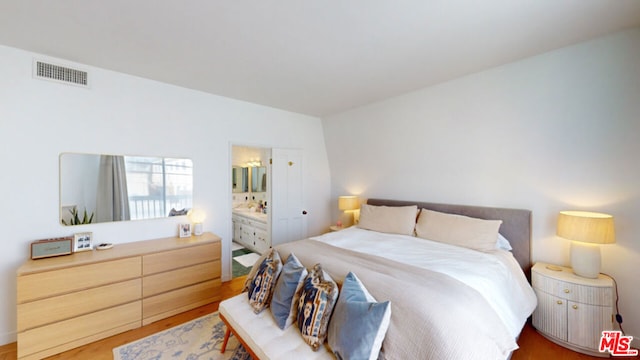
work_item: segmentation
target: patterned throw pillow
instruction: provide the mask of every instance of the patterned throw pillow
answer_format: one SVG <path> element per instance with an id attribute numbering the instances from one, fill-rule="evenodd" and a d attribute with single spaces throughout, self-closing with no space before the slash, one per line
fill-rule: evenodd
<path id="1" fill-rule="evenodd" d="M 246 292 L 247 290 L 248 292 L 251 287 L 256 274 L 258 270 L 267 256 L 270 255 L 270 251 L 267 251 L 262 254 L 255 262 L 246 277 L 245 282 L 241 291 L 242 292 Z"/>
<path id="2" fill-rule="evenodd" d="M 298 300 L 296 322 L 304 340 L 316 351 L 320 348 L 327 336 L 327 328 L 338 294 L 338 286 L 322 268 L 320 264 L 316 264 L 306 277 L 300 290 Z"/>
<path id="3" fill-rule="evenodd" d="M 253 307 L 255 314 L 259 313 L 269 306 L 275 285 L 282 268 L 282 264 L 278 252 L 274 249 L 270 249 L 267 256 L 263 260 L 258 269 L 248 290 L 249 304 Z"/>
<path id="4" fill-rule="evenodd" d="M 273 316 L 278 326 L 284 330 L 294 323 L 297 313 L 297 300 L 296 295 L 302 286 L 302 284 L 308 273 L 305 267 L 299 261 L 292 252 L 288 257 L 283 267 L 275 287 L 270 307 Z"/>

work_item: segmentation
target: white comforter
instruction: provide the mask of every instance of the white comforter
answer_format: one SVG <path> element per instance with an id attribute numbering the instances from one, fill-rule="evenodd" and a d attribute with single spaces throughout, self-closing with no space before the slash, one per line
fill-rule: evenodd
<path id="1" fill-rule="evenodd" d="M 493 252 L 487 253 L 414 237 L 381 233 L 351 227 L 341 231 L 329 233 L 312 239 L 339 247 L 381 257 L 445 274 L 458 280 L 479 292 L 496 312 L 513 338 L 517 338 L 526 320 L 536 307 L 537 302 L 535 294 L 526 279 L 518 263 L 510 252 L 497 249 Z"/>

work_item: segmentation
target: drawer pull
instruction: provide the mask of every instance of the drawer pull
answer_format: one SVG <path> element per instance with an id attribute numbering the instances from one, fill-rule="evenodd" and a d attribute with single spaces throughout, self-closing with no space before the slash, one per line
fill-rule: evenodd
<path id="1" fill-rule="evenodd" d="M 563 303 L 561 300 L 557 300 L 557 304 L 560 305 L 564 304 Z"/>
<path id="2" fill-rule="evenodd" d="M 574 309 L 578 309 L 578 306 L 574 304 L 572 307 Z"/>
<path id="3" fill-rule="evenodd" d="M 568 289 L 564 289 L 564 293 L 570 293 L 570 290 Z"/>

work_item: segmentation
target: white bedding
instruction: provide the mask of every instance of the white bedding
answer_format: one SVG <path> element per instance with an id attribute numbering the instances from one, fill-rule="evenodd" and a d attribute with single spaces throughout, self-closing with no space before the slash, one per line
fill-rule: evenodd
<path id="1" fill-rule="evenodd" d="M 409 236 L 381 233 L 361 229 L 354 227 L 312 238 L 330 245 L 381 257 L 445 274 L 460 281 L 479 292 L 496 312 L 513 338 L 517 338 L 526 320 L 536 307 L 537 301 L 534 293 L 516 260 L 510 252 L 497 249 L 489 253 L 482 252 L 447 244 Z"/>

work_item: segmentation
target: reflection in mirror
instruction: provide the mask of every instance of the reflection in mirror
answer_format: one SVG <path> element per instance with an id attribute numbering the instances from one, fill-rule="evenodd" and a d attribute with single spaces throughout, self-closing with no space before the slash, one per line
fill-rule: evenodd
<path id="1" fill-rule="evenodd" d="M 192 207 L 192 189 L 193 185 L 192 174 L 193 165 L 190 159 L 109 155 L 63 153 L 60 157 L 60 222 L 65 225 L 75 225 L 90 223 L 120 221 L 166 217 L 172 214 L 183 214 L 179 211 Z"/>
<path id="2" fill-rule="evenodd" d="M 232 166 L 232 193 L 239 193 L 248 192 L 248 168 L 244 167 L 236 166 Z"/>
<path id="3" fill-rule="evenodd" d="M 252 187 L 252 192 L 266 192 L 267 181 L 266 178 L 266 167 L 263 166 L 259 167 L 251 167 Z"/>

